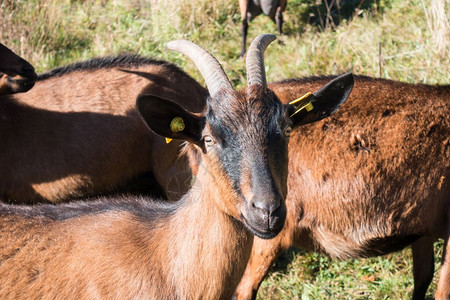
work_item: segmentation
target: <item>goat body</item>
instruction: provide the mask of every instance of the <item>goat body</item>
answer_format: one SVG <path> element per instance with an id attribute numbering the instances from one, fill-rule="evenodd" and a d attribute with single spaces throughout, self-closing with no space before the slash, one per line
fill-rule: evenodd
<path id="1" fill-rule="evenodd" d="M 249 299 L 255 295 L 260 283 L 277 257 L 284 251 L 293 246 L 309 250 L 319 250 L 335 258 L 344 259 L 382 255 L 412 244 L 414 263 L 414 299 L 423 299 L 428 286 L 433 277 L 433 241 L 437 238 L 443 238 L 447 246 L 450 230 L 450 120 L 450 86 L 435 86 L 403 83 L 360 76 L 356 76 L 355 87 L 345 107 L 332 117 L 322 122 L 301 127 L 293 133 L 289 147 L 289 169 L 287 207 L 287 220 L 283 230 L 274 240 L 264 241 L 256 238 L 248 267 L 236 293 L 237 299 Z M 308 78 L 268 84 L 284 104 L 316 88 L 330 78 Z M 450 297 L 450 254 L 448 250 L 444 256 L 436 298 L 443 299 Z"/>
<path id="2" fill-rule="evenodd" d="M 166 144 L 163 138 L 149 131 L 135 109 L 135 101 L 138 93 L 150 93 L 173 100 L 182 102 L 184 95 L 190 95 L 191 102 L 184 101 L 183 106 L 194 112 L 202 111 L 207 94 L 206 90 L 192 78 L 172 64 L 134 56 L 119 56 L 95 59 L 56 69 L 40 75 L 35 87 L 26 94 L 0 96 L 0 136 L 2 143 L 0 159 L 0 200 L 14 203 L 61 202 L 71 199 L 120 192 L 139 192 L 177 199 L 188 190 L 188 185 L 176 185 L 177 174 L 183 174 L 184 158 L 177 159 L 181 141 Z"/>
<path id="3" fill-rule="evenodd" d="M 262 14 L 266 15 L 274 21 L 275 21 L 275 17 L 277 9 L 280 5 L 280 1 L 266 0 L 252 0 L 248 1 L 248 7 L 247 16 L 250 22 L 252 20 L 259 15 Z"/>
<path id="4" fill-rule="evenodd" d="M 217 299 L 231 294 L 243 272 L 251 250 L 252 237 L 238 221 L 221 213 L 211 205 L 212 199 L 203 198 L 195 199 L 189 195 L 176 204 L 151 202 L 147 199 L 102 199 L 95 202 L 62 204 L 56 206 L 46 205 L 30 207 L 0 206 L 0 232 L 2 243 L 0 250 L 0 295 L 4 298 L 43 298 L 55 296 L 61 299 L 90 299 L 95 298 L 114 299 Z M 213 188 L 208 190 L 211 197 L 216 195 Z"/>

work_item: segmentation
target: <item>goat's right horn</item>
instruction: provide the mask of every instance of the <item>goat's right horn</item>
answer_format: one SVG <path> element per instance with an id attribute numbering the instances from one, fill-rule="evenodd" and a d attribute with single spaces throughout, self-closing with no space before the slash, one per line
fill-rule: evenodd
<path id="1" fill-rule="evenodd" d="M 167 43 L 167 48 L 184 54 L 192 60 L 204 78 L 209 92 L 212 97 L 220 90 L 223 88 L 228 89 L 233 89 L 233 88 L 226 74 L 217 59 L 206 50 L 194 43 L 186 40 L 176 40 Z"/>
<path id="2" fill-rule="evenodd" d="M 263 56 L 264 52 L 268 45 L 276 39 L 276 36 L 272 34 L 261 34 L 254 39 L 249 47 L 246 59 L 247 81 L 247 85 L 250 86 L 254 84 L 260 84 L 267 87 Z"/>

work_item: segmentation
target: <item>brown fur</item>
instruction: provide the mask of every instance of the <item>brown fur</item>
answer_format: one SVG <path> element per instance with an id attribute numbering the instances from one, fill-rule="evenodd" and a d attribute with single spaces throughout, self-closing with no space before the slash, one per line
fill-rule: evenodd
<path id="1" fill-rule="evenodd" d="M 2 244 L 0 251 L 0 295 L 4 298 L 43 298 L 47 297 L 89 299 L 100 297 L 106 299 L 210 299 L 229 298 L 242 275 L 251 250 L 252 237 L 236 220 L 224 214 L 212 205 L 212 199 L 202 197 L 198 199 L 185 198 L 183 207 L 162 217 L 155 214 L 150 214 L 144 217 L 134 212 L 123 209 L 83 215 L 68 219 L 56 220 L 46 217 L 27 218 L 16 215 L 0 217 Z M 210 196 L 216 196 L 214 187 Z M 132 201 L 120 198 L 121 202 Z M 204 189 L 205 183 L 200 186 Z M 194 196 L 198 196 L 194 190 Z"/>
<path id="2" fill-rule="evenodd" d="M 131 185 L 136 182 L 145 184 L 143 192 L 150 193 L 162 188 L 162 196 L 177 199 L 188 189 L 187 185 L 177 186 L 175 178 L 181 173 L 184 177 L 186 161 L 177 158 L 180 142 L 176 140 L 167 145 L 163 138 L 149 131 L 134 108 L 136 98 L 139 93 L 155 94 L 180 103 L 192 111 L 199 111 L 203 109 L 207 91 L 181 70 L 171 64 L 132 56 L 121 56 L 94 60 L 57 69 L 41 75 L 34 88 L 27 93 L 0 97 L 0 136 L 2 143 L 0 159 L 0 200 L 16 203 L 61 202 L 76 198 L 116 192 L 133 192 L 141 189 L 141 185 Z"/>
<path id="3" fill-rule="evenodd" d="M 17 55 L 5 46 L 0 43 L 0 95 L 17 93 L 21 92 L 25 92 L 32 88 L 35 80 L 37 76 L 32 65 Z"/>
<path id="4" fill-rule="evenodd" d="M 433 239 L 444 238 L 447 244 L 450 232 L 449 214 L 450 194 L 450 86 L 415 85 L 379 79 L 357 76 L 354 89 L 348 101 L 336 115 L 323 121 L 302 127 L 294 131 L 290 140 L 287 209 L 287 220 L 282 232 L 275 239 L 267 241 L 256 238 L 249 264 L 236 293 L 237 299 L 249 299 L 255 295 L 260 283 L 277 257 L 289 247 L 294 246 L 309 250 L 319 250 L 334 258 L 345 259 L 378 255 L 397 250 L 413 242 L 415 284 L 414 299 L 423 298 L 433 275 Z M 268 84 L 284 103 L 294 100 L 309 91 L 314 91 L 328 79 L 322 78 L 301 79 Z M 441 271 L 436 298 L 443 299 L 450 297 L 449 251 L 447 251 Z"/>

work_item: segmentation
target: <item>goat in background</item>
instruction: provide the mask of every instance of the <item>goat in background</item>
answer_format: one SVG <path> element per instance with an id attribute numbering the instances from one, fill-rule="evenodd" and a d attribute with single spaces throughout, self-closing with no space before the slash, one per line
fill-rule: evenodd
<path id="1" fill-rule="evenodd" d="M 52 70 L 39 76 L 33 89 L 26 93 L 0 96 L 0 138 L 2 142 L 0 149 L 0 201 L 14 203 L 63 202 L 72 199 L 118 193 L 143 193 L 171 199 L 178 199 L 189 189 L 189 184 L 177 183 L 177 175 L 188 173 L 186 158 L 178 158 L 181 142 L 177 141 L 167 144 L 163 138 L 148 130 L 135 108 L 136 98 L 141 92 L 156 95 L 180 103 L 191 112 L 199 112 L 203 110 L 208 92 L 197 82 L 173 64 L 132 55 L 98 58 Z M 190 95 L 190 101 L 184 101 L 185 95 Z"/>
<path id="2" fill-rule="evenodd" d="M 241 27 L 242 37 L 242 45 L 241 50 L 240 57 L 243 57 L 246 51 L 246 43 L 248 27 L 248 23 L 258 16 L 258 15 L 263 14 L 269 17 L 276 23 L 279 34 L 282 34 L 283 14 L 287 4 L 287 0 L 239 0 L 239 4 L 241 16 L 242 23 Z"/>
<path id="3" fill-rule="evenodd" d="M 450 228 L 450 86 L 433 86 L 421 84 L 410 84 L 356 75 L 354 89 L 346 104 L 340 112 L 322 122 L 301 127 L 293 131 L 289 147 L 289 169 L 287 207 L 287 220 L 283 230 L 274 240 L 264 241 L 256 238 L 245 274 L 235 294 L 237 299 L 250 299 L 254 298 L 261 282 L 278 256 L 292 246 L 308 250 L 324 252 L 333 258 L 346 259 L 382 255 L 412 245 L 414 285 L 413 299 L 423 299 L 434 274 L 433 242 L 440 237 L 445 241 L 442 267 L 435 299 L 450 299 L 450 247 L 448 243 Z M 322 85 L 333 77 L 294 79 L 268 84 L 284 104 Z"/>

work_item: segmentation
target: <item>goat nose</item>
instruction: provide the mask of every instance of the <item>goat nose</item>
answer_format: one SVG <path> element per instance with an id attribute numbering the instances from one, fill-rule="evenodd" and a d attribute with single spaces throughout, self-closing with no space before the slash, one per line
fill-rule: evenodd
<path id="1" fill-rule="evenodd" d="M 273 198 L 269 200 L 265 199 L 262 199 L 262 197 L 253 197 L 250 202 L 252 208 L 259 210 L 264 213 L 270 216 L 280 207 L 281 203 L 280 197 L 273 197 Z"/>
<path id="2" fill-rule="evenodd" d="M 28 64 L 24 64 L 26 65 L 23 65 L 20 71 L 20 75 L 26 77 L 26 78 L 35 79 L 37 77 L 37 73 L 36 75 L 34 67 Z"/>

